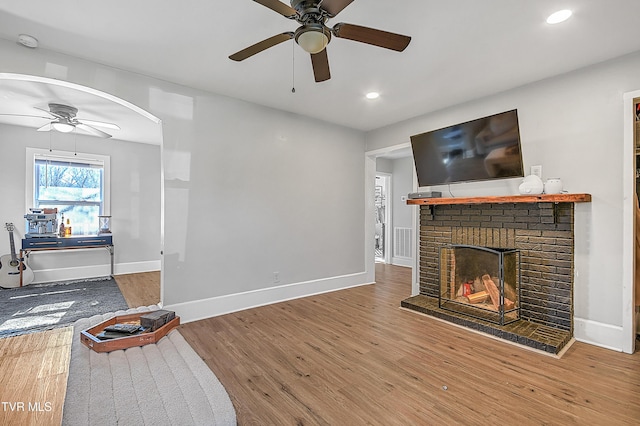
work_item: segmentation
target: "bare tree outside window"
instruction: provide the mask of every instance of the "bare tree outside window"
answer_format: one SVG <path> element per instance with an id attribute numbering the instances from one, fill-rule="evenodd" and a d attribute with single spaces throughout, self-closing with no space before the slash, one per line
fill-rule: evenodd
<path id="1" fill-rule="evenodd" d="M 60 219 L 63 216 L 71 222 L 73 234 L 77 235 L 97 233 L 98 227 L 98 215 L 102 214 L 104 178 L 103 167 L 89 164 L 61 161 L 41 160 L 37 159 L 34 168 L 35 192 L 35 208 L 49 207 L 58 209 Z"/>

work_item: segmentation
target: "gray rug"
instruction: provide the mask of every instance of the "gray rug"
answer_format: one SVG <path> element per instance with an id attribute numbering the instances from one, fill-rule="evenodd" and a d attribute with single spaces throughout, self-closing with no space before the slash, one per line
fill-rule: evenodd
<path id="1" fill-rule="evenodd" d="M 62 425 L 67 426 L 86 425 L 115 426 L 120 425 L 161 426 L 165 425 L 194 426 L 212 425 L 223 426 L 236 426 L 236 413 L 228 393 L 215 375 L 175 328 L 157 343 L 105 353 L 97 353 L 89 349 L 80 342 L 80 332 L 116 315 L 154 310 L 159 306 L 149 306 L 82 319 L 75 323 Z"/>
<path id="2" fill-rule="evenodd" d="M 46 330 L 70 325 L 79 319 L 110 312 L 127 309 L 128 305 L 123 297 L 115 280 L 109 277 L 104 278 L 56 283 L 33 284 L 22 288 L 0 289 L 0 338 L 15 336 L 26 333 Z"/>

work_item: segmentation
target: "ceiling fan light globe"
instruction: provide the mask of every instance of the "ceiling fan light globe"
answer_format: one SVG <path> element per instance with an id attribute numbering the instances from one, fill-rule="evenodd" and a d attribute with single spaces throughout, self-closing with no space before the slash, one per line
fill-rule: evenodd
<path id="1" fill-rule="evenodd" d="M 54 122 L 56 123 L 52 123 L 52 127 L 59 132 L 63 133 L 67 133 L 72 132 L 75 128 L 76 127 L 72 125 L 67 123 L 59 122 Z"/>
<path id="2" fill-rule="evenodd" d="M 299 45 L 307 52 L 311 54 L 315 54 L 320 52 L 328 45 L 329 39 L 325 33 L 320 31 L 307 31 L 298 35 L 296 40 Z"/>

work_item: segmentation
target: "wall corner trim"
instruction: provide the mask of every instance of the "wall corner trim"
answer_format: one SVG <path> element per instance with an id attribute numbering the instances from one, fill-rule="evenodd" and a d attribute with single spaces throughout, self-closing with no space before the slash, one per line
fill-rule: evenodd
<path id="1" fill-rule="evenodd" d="M 576 340 L 585 343 L 620 352 L 623 352 L 623 327 L 598 322 L 591 320 L 574 317 L 574 336 Z"/>

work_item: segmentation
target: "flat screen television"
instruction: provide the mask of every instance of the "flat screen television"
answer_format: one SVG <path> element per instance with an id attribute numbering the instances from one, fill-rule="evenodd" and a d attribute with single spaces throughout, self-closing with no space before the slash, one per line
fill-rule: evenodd
<path id="1" fill-rule="evenodd" d="M 411 143 L 419 187 L 474 181 L 523 177 L 524 173 L 517 110 L 512 110 L 412 136 Z"/>

